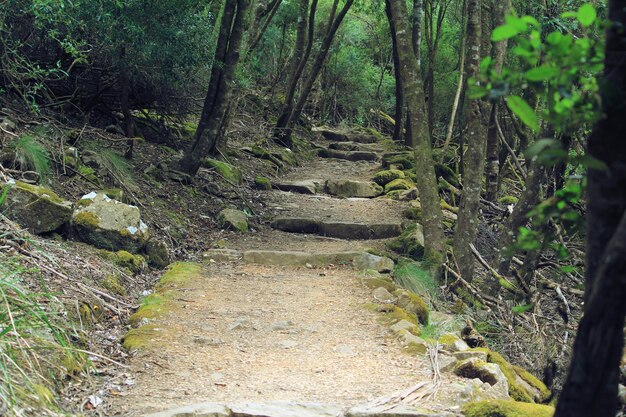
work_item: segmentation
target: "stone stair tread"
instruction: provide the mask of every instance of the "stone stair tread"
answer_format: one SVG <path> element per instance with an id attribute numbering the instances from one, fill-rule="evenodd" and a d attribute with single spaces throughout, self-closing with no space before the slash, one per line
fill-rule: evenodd
<path id="1" fill-rule="evenodd" d="M 325 236 L 346 239 L 380 239 L 394 237 L 400 235 L 402 231 L 402 222 L 376 222 L 368 223 L 349 221 L 331 221 L 302 217 L 276 217 L 272 223 L 273 228 L 284 231 L 294 233 L 300 233 L 317 234 Z"/>
<path id="2" fill-rule="evenodd" d="M 379 155 L 375 152 L 367 151 L 343 151 L 324 148 L 318 150 L 318 156 L 322 158 L 329 158 L 344 159 L 350 161 L 375 161 L 379 159 Z"/>
<path id="3" fill-rule="evenodd" d="M 324 191 L 326 181 L 321 179 L 311 179 L 309 180 L 283 181 L 275 181 L 272 183 L 272 187 L 278 190 L 288 192 L 295 192 L 305 194 L 310 194 L 312 195 L 325 192 Z"/>
<path id="4" fill-rule="evenodd" d="M 453 413 L 434 411 L 422 408 L 405 405 L 371 407 L 359 406 L 348 408 L 339 405 L 307 402 L 276 401 L 264 403 L 236 403 L 227 405 L 208 402 L 189 405 L 151 414 L 145 414 L 144 417 L 185 417 L 189 416 L 204 417 L 453 417 Z"/>

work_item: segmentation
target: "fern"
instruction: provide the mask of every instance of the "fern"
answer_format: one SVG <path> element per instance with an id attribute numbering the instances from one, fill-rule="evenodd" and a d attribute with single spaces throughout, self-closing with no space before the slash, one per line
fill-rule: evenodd
<path id="1" fill-rule="evenodd" d="M 23 135 L 14 143 L 15 165 L 22 170 L 31 170 L 37 172 L 41 179 L 45 179 L 50 176 L 51 169 L 49 152 L 34 136 L 28 135 Z"/>

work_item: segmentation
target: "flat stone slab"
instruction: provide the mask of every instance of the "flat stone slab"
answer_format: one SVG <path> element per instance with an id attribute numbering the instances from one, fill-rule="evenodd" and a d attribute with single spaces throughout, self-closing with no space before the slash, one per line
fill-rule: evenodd
<path id="1" fill-rule="evenodd" d="M 207 260 L 212 260 L 216 262 L 231 262 L 240 260 L 242 257 L 242 253 L 239 251 L 231 249 L 209 249 L 202 254 L 203 258 Z"/>
<path id="2" fill-rule="evenodd" d="M 342 415 L 342 411 L 341 407 L 327 404 L 309 403 L 279 402 L 272 402 L 274 403 L 256 404 L 252 403 L 239 405 L 231 405 L 232 417 L 334 417 Z"/>
<path id="3" fill-rule="evenodd" d="M 330 195 L 348 198 L 373 198 L 379 196 L 383 193 L 383 188 L 374 182 L 369 181 L 343 180 L 328 180 L 326 184 L 326 190 Z"/>
<path id="4" fill-rule="evenodd" d="M 331 158 L 342 159 L 350 161 L 378 161 L 378 154 L 374 152 L 368 151 L 343 151 L 323 148 L 318 150 L 318 156 L 324 158 Z"/>
<path id="5" fill-rule="evenodd" d="M 331 237 L 346 239 L 381 239 L 398 236 L 402 233 L 402 227 L 401 223 L 371 223 L 341 222 L 328 222 L 321 220 L 306 218 L 277 217 L 272 223 L 273 228 L 287 232 L 316 234 Z"/>
<path id="6" fill-rule="evenodd" d="M 304 266 L 308 264 L 315 267 L 324 266 L 331 264 L 350 263 L 363 254 L 362 252 L 351 252 L 317 253 L 294 251 L 251 250 L 243 252 L 243 262 L 267 265 L 296 266 Z"/>
<path id="7" fill-rule="evenodd" d="M 355 142 L 333 142 L 328 145 L 328 149 L 342 151 L 360 151 L 379 152 L 383 152 L 382 148 L 379 144 L 373 143 L 367 143 L 367 144 Z M 324 148 L 322 145 L 318 148 Z"/>
<path id="8" fill-rule="evenodd" d="M 325 127 L 313 127 L 312 130 L 314 132 L 319 133 L 326 139 L 330 141 L 345 142 L 372 143 L 378 142 L 378 137 L 374 135 L 363 132 L 358 132 L 344 131 L 336 129 Z"/>
<path id="9" fill-rule="evenodd" d="M 314 179 L 310 180 L 294 181 L 273 182 L 272 187 L 281 191 L 290 192 L 294 192 L 304 194 L 309 194 L 313 195 L 324 191 L 325 185 L 323 180 Z"/>
<path id="10" fill-rule="evenodd" d="M 180 407 L 165 411 L 149 414 L 144 414 L 144 417 L 186 417 L 190 416 L 201 417 L 232 417 L 231 409 L 221 404 L 205 402 L 207 403 L 201 403 Z"/>
<path id="11" fill-rule="evenodd" d="M 346 417 L 453 417 L 456 415 L 451 413 L 438 411 L 429 410 L 424 408 L 408 406 L 400 404 L 390 409 L 389 406 L 370 407 L 364 406 L 357 406 L 347 411 L 344 415 Z"/>

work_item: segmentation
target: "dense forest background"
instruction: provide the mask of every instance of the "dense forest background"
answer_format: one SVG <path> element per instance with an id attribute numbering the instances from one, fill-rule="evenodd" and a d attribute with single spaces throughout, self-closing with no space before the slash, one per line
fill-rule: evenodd
<path id="1" fill-rule="evenodd" d="M 434 276 L 447 283 L 451 298 L 478 311 L 485 324 L 480 331 L 490 336 L 508 355 L 542 375 L 546 383 L 560 393 L 565 381 L 578 321 L 587 308 L 591 327 L 610 322 L 610 340 L 596 333 L 578 332 L 611 350 L 596 389 L 579 411 L 570 414 L 583 378 L 574 373 L 559 415 L 610 415 L 616 405 L 623 311 L 617 300 L 612 312 L 596 312 L 607 293 L 620 294 L 615 256 L 624 256 L 619 250 L 623 210 L 623 145 L 614 148 L 616 108 L 623 110 L 624 35 L 607 18 L 624 22 L 620 2 L 481 0 L 169 0 L 5 0 L 0 5 L 0 89 L 4 105 L 35 117 L 52 118 L 76 131 L 85 126 L 102 128 L 121 136 L 124 157 L 132 162 L 138 140 L 166 145 L 180 153 L 167 167 L 184 182 L 191 182 L 206 156 L 224 154 L 242 124 L 254 124 L 261 146 L 304 150 L 311 126 L 362 127 L 382 137 L 391 151 L 414 151 L 414 157 L 393 159 L 389 164 L 414 171 L 421 202 L 419 218 L 424 228 L 424 253 L 419 256 Z M 38 172 L 37 181 L 44 182 L 51 166 L 31 156 L 22 161 L 26 169 Z M 2 144 L 14 156 L 37 148 L 37 140 L 20 138 L 16 145 Z M 576 345 L 582 357 L 606 353 L 589 341 Z M 592 374 L 593 364 L 579 358 L 581 376 Z M 456 223 L 446 222 L 443 210 L 456 214 Z M 596 234 L 587 235 L 584 228 L 590 221 Z M 605 61 L 615 67 L 603 77 Z M 7 157 L 7 167 L 19 159 Z M 599 143 L 594 150 L 590 137 Z"/>

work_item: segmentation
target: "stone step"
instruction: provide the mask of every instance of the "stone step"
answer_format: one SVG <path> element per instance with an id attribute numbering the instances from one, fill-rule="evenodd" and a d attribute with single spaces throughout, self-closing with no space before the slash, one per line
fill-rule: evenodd
<path id="1" fill-rule="evenodd" d="M 370 181 L 342 180 L 328 180 L 326 183 L 326 192 L 331 195 L 346 198 L 372 198 L 377 197 L 383 194 L 383 188 L 374 182 Z"/>
<path id="2" fill-rule="evenodd" d="M 333 142 L 328 145 L 328 149 L 336 150 L 341 151 L 360 151 L 381 152 L 383 151 L 382 147 L 378 144 L 364 144 L 356 142 Z"/>
<path id="3" fill-rule="evenodd" d="M 359 251 L 317 252 L 269 250 L 254 250 L 240 251 L 228 249 L 211 249 L 203 252 L 203 258 L 217 262 L 225 262 L 242 261 L 249 264 L 274 265 L 277 266 L 298 266 L 321 267 L 340 264 L 349 265 L 358 270 L 375 270 L 382 273 L 390 273 L 394 268 L 394 262 L 390 258 L 374 255 L 367 252 Z"/>
<path id="4" fill-rule="evenodd" d="M 281 191 L 301 193 L 302 194 L 308 194 L 315 195 L 313 194 L 323 193 L 325 190 L 325 185 L 326 181 L 319 179 L 310 179 L 312 180 L 289 181 L 277 181 L 272 183 L 272 187 Z"/>
<path id="5" fill-rule="evenodd" d="M 313 132 L 319 133 L 326 139 L 330 141 L 343 142 L 373 143 L 378 142 L 379 138 L 377 136 L 363 132 L 344 131 L 330 128 L 326 127 L 316 127 L 312 128 Z"/>
<path id="6" fill-rule="evenodd" d="M 402 225 L 400 222 L 390 223 L 369 223 L 330 221 L 309 218 L 287 217 L 277 217 L 272 223 L 272 227 L 286 232 L 316 234 L 331 237 L 345 239 L 381 239 L 393 237 L 400 235 L 402 231 Z"/>
<path id="7" fill-rule="evenodd" d="M 227 405 L 207 402 L 190 405 L 152 414 L 144 414 L 145 417 L 185 417 L 189 416 L 204 417 L 451 417 L 455 415 L 448 412 L 435 411 L 404 405 L 398 405 L 394 407 L 390 405 L 375 407 L 360 406 L 349 408 L 342 407 L 338 405 L 329 404 L 298 402 L 279 401 L 266 403 L 247 403 Z"/>
<path id="8" fill-rule="evenodd" d="M 318 150 L 318 156 L 322 158 L 329 158 L 342 159 L 350 161 L 377 161 L 379 158 L 377 153 L 369 151 L 343 151 L 331 149 L 323 148 Z"/>

